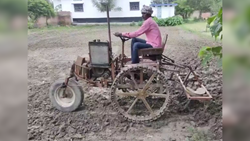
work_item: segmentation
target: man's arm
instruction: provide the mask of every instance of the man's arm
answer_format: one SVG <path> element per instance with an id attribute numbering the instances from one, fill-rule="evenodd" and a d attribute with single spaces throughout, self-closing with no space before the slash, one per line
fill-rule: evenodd
<path id="1" fill-rule="evenodd" d="M 145 33 L 149 28 L 149 22 L 147 21 L 146 20 L 143 24 L 137 31 L 128 33 L 122 33 L 123 36 L 130 37 L 130 38 L 137 37 Z"/>

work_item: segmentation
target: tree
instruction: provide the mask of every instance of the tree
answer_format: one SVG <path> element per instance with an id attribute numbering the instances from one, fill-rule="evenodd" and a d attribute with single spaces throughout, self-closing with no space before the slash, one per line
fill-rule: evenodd
<path id="1" fill-rule="evenodd" d="M 62 4 L 60 4 L 56 6 L 55 9 L 56 12 L 62 11 Z"/>
<path id="2" fill-rule="evenodd" d="M 123 8 L 119 7 L 116 7 L 116 0 L 92 0 L 93 5 L 101 12 L 107 12 L 107 18 L 108 26 L 109 40 L 110 48 L 112 44 L 111 41 L 111 33 L 110 26 L 109 15 L 109 11 L 113 10 L 118 11 L 119 11 Z M 108 7 L 108 11 L 107 9 Z"/>
<path id="3" fill-rule="evenodd" d="M 210 8 L 212 4 L 213 0 L 187 0 L 187 4 L 191 7 L 195 9 L 193 10 L 199 10 L 199 17 L 201 20 L 201 16 L 203 12 L 207 12 L 210 11 Z"/>
<path id="4" fill-rule="evenodd" d="M 116 0 L 92 0 L 93 5 L 101 12 L 106 12 L 107 10 L 106 9 L 106 5 L 101 4 L 103 3 L 107 3 L 109 8 L 109 11 L 113 10 L 118 11 L 119 11 L 123 8 L 119 7 L 116 7 Z"/>
<path id="5" fill-rule="evenodd" d="M 28 13 L 29 17 L 33 19 L 35 22 L 40 17 L 46 17 L 46 24 L 48 27 L 48 19 L 55 16 L 56 15 L 54 10 L 51 4 L 50 4 L 45 0 L 28 0 Z"/>
<path id="6" fill-rule="evenodd" d="M 220 9 L 222 6 L 222 0 L 214 0 L 214 2 L 213 0 L 210 8 L 212 15 L 216 14 Z"/>
<path id="7" fill-rule="evenodd" d="M 180 15 L 184 18 L 182 19 L 187 19 L 194 11 L 194 9 L 190 7 L 187 3 L 187 0 L 177 0 L 176 2 L 178 5 L 174 8 L 176 9 L 175 13 L 176 15 Z"/>

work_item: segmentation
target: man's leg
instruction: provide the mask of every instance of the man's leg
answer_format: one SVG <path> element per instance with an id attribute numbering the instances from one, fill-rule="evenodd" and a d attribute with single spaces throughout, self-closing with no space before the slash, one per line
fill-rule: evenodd
<path id="1" fill-rule="evenodd" d="M 131 45 L 131 58 L 132 56 L 132 55 L 134 43 L 138 42 L 142 43 L 146 43 L 146 40 L 138 38 L 132 38 Z"/>
<path id="2" fill-rule="evenodd" d="M 153 47 L 149 44 L 137 42 L 138 43 L 134 43 L 132 50 L 132 64 L 139 63 L 139 59 L 138 52 L 139 49 L 147 48 L 151 48 Z"/>

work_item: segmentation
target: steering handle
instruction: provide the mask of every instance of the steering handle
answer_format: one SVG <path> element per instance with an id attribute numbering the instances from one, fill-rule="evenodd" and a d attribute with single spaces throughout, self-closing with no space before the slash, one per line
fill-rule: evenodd
<path id="1" fill-rule="evenodd" d="M 124 42 L 130 40 L 131 38 L 124 36 L 120 35 L 122 36 L 118 36 L 114 35 L 117 37 L 121 37 L 119 38 Z"/>
<path id="2" fill-rule="evenodd" d="M 127 41 L 131 39 L 131 38 L 124 36 L 120 36 L 120 37 L 122 41 Z"/>

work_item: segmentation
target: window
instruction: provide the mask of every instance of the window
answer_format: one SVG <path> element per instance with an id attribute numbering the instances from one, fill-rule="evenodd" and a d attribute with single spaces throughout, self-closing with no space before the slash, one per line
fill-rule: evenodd
<path id="1" fill-rule="evenodd" d="M 84 11 L 83 8 L 83 4 L 74 4 L 74 8 L 75 12 L 83 12 Z"/>
<path id="2" fill-rule="evenodd" d="M 139 3 L 140 2 L 130 2 L 130 11 L 135 11 L 140 10 Z"/>

